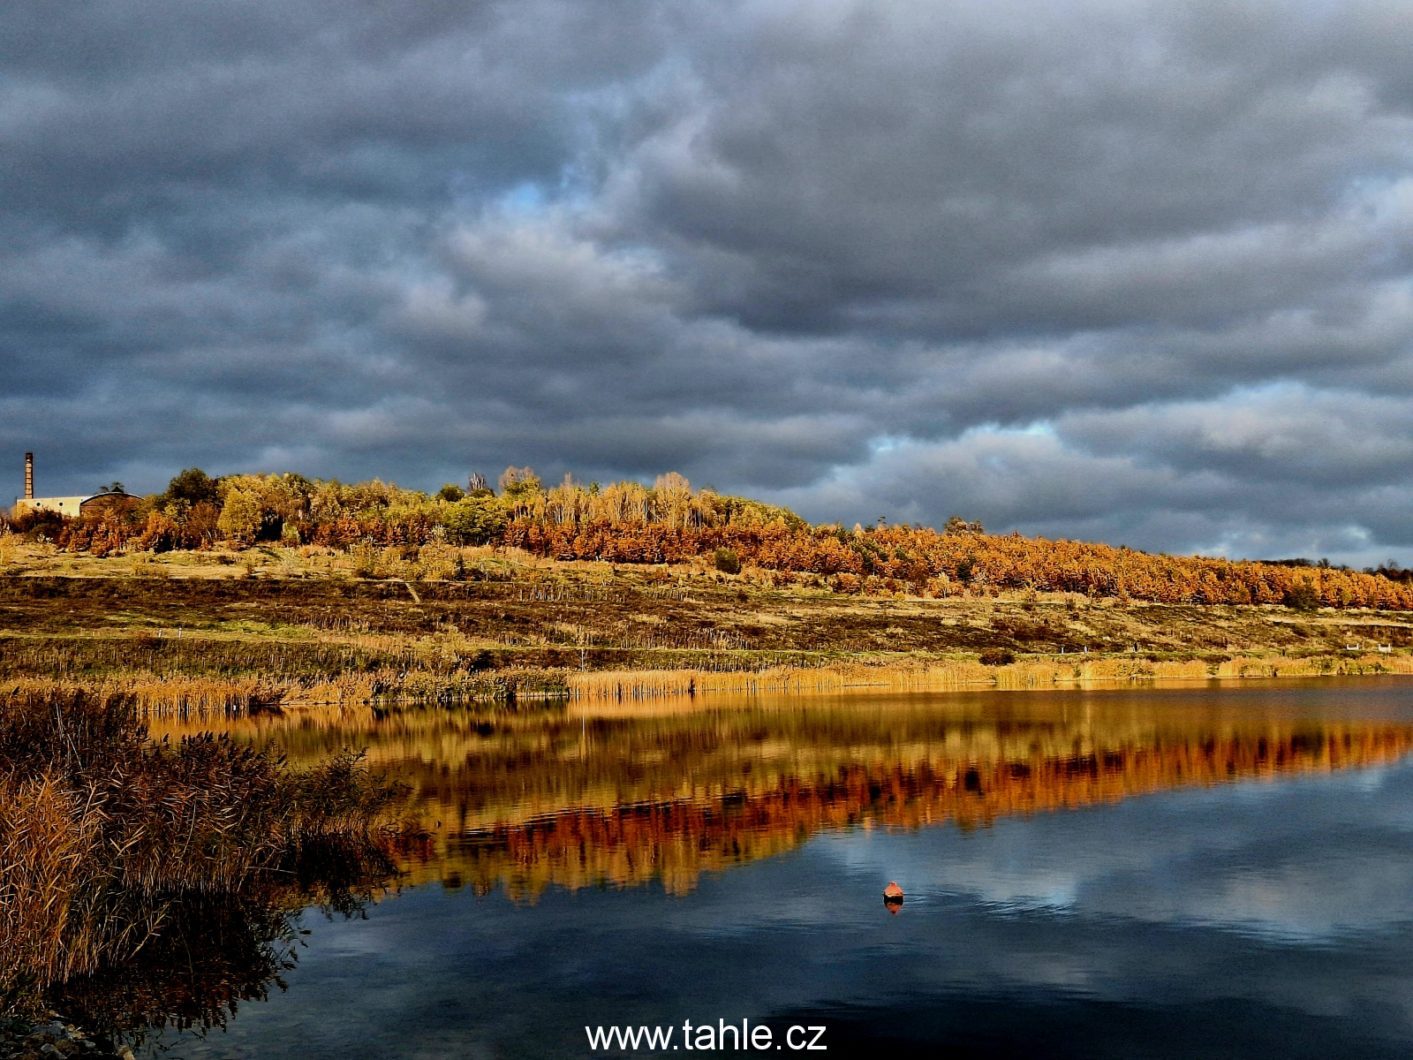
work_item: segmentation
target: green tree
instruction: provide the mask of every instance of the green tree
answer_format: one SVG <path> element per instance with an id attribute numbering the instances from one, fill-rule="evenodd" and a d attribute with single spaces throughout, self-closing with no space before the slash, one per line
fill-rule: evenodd
<path id="1" fill-rule="evenodd" d="M 505 529 L 509 516 L 504 502 L 492 496 L 470 496 L 448 505 L 441 516 L 442 524 L 446 530 L 448 540 L 454 544 L 485 544 L 498 540 Z"/>
<path id="2" fill-rule="evenodd" d="M 181 501 L 192 507 L 203 502 L 216 503 L 219 499 L 219 481 L 208 476 L 201 468 L 192 467 L 185 469 L 172 478 L 165 493 L 160 498 L 161 506 L 165 508 Z"/>

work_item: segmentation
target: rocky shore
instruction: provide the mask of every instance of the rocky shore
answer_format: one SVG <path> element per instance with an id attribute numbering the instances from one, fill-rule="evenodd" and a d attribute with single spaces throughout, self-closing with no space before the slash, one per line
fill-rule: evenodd
<path id="1" fill-rule="evenodd" d="M 49 1060 L 60 1057 L 80 1057 L 86 1060 L 133 1060 L 132 1050 L 126 1046 L 114 1046 L 104 1039 L 92 1038 L 76 1025 L 67 1022 L 58 1013 L 50 1013 L 45 1021 L 33 1021 L 13 1018 L 0 1020 L 0 1060 Z"/>

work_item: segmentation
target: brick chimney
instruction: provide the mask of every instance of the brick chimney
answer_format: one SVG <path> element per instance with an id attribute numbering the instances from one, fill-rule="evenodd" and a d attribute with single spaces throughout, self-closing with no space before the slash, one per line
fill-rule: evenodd
<path id="1" fill-rule="evenodd" d="M 34 457 L 32 452 L 25 452 L 25 467 L 24 498 L 31 501 L 34 497 L 34 482 L 33 478 L 34 470 Z"/>

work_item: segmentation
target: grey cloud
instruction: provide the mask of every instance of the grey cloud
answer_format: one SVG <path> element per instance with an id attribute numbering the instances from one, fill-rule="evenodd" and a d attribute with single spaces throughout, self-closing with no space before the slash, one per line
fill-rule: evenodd
<path id="1" fill-rule="evenodd" d="M 808 326 L 781 315 L 792 309 L 818 326 L 846 326 L 853 313 L 872 321 L 879 308 L 920 300 L 921 324 L 961 331 L 1065 327 L 1105 319 L 1122 298 L 1084 299 L 1089 310 L 1039 304 L 1017 315 L 1006 282 L 1054 254 L 1138 252 L 1148 243 L 1226 239 L 1253 226 L 1288 224 L 1313 207 L 1322 218 L 1353 169 L 1406 163 L 1406 118 L 1368 115 L 1368 75 L 1329 61 L 1265 69 L 1245 56 L 1206 63 L 1160 8 L 1128 19 L 1097 5 L 1070 5 L 1041 12 L 1004 5 L 954 5 L 930 15 L 864 17 L 847 5 L 790 6 L 752 5 L 756 13 L 702 72 L 719 95 L 645 143 L 631 190 L 648 223 L 683 240 L 689 255 L 701 244 L 736 256 L 723 281 L 721 307 L 773 324 Z M 735 293 L 764 286 L 764 304 Z"/>
<path id="2" fill-rule="evenodd" d="M 936 519 L 958 510 L 996 525 L 1163 548 L 1372 556 L 1413 546 L 1404 471 L 1413 384 L 1413 96 L 1398 15 L 1379 3 L 1159 5 L 968 3 L 929 7 L 749 0 L 728 4 L 429 3 L 398 11 L 363 3 L 111 4 L 63 10 L 24 0 L 10 4 L 0 54 L 0 273 L 1 443 L 41 451 L 54 489 L 120 476 L 147 490 L 191 462 L 222 470 L 294 464 L 312 474 L 382 475 L 420 486 L 513 462 L 600 478 L 677 469 L 727 490 L 768 493 L 820 518 Z M 51 425 L 81 408 L 83 437 L 56 437 Z"/>
<path id="3" fill-rule="evenodd" d="M 1197 551 L 1245 556 L 1344 556 L 1356 563 L 1382 562 L 1390 548 L 1406 548 L 1413 540 L 1413 525 L 1404 502 L 1409 475 L 1400 467 L 1395 474 L 1400 488 L 1351 484 L 1303 491 L 1257 467 L 1223 467 L 1225 462 L 1175 456 L 1167 463 L 1158 458 L 1168 451 L 1158 423 L 1155 437 L 1146 435 L 1141 414 L 1121 414 L 1111 451 L 1091 451 L 1050 430 L 1019 431 L 981 428 L 938 444 L 907 442 L 875 452 L 871 458 L 837 472 L 823 484 L 778 491 L 774 497 L 818 518 L 869 521 L 881 513 L 899 520 L 938 524 L 954 512 L 981 519 L 990 529 L 1015 529 L 1051 537 L 1091 538 L 1167 551 Z M 1285 446 L 1290 440 L 1275 433 L 1264 435 L 1254 418 L 1245 445 Z M 1085 422 L 1102 435 L 1106 417 L 1092 417 Z M 1197 419 L 1225 415 L 1216 403 Z M 1287 459 L 1306 462 L 1307 451 L 1297 448 Z"/>
<path id="4" fill-rule="evenodd" d="M 1405 480 L 1413 471 L 1413 408 L 1396 399 L 1346 393 L 1313 392 L 1299 388 L 1278 387 L 1244 397 L 1232 395 L 1221 401 L 1176 403 L 1104 414 L 1076 414 L 1059 420 L 1060 435 L 1096 452 L 1126 454 L 1137 461 L 1215 470 L 1244 480 L 1339 488 Z"/>

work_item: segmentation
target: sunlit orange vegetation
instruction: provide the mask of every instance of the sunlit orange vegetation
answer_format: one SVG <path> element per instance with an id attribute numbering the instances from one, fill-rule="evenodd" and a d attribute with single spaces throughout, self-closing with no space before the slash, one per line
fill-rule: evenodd
<path id="1" fill-rule="evenodd" d="M 174 478 L 167 492 L 132 508 L 74 522 L 34 513 L 15 522 L 16 530 L 48 534 L 68 549 L 106 554 L 123 549 L 154 550 L 207 547 L 222 541 L 241 547 L 262 541 L 354 548 L 385 546 L 414 548 L 434 542 L 510 545 L 559 560 L 588 559 L 627 563 L 711 563 L 730 574 L 744 564 L 792 578 L 815 579 L 839 592 L 890 591 L 932 596 L 986 595 L 1019 590 L 1051 591 L 1161 602 L 1255 604 L 1413 609 L 1413 582 L 1321 565 L 1291 565 L 1150 554 L 1103 544 L 988 534 L 961 520 L 942 531 L 927 527 L 810 525 L 786 509 L 693 487 L 678 473 L 663 475 L 650 487 L 634 482 L 583 485 L 570 480 L 546 489 L 529 468 L 510 468 L 496 493 L 477 475 L 466 489 L 449 484 L 434 496 L 376 481 L 352 485 L 294 475 L 235 475 L 213 480 L 193 468 Z"/>
<path id="2" fill-rule="evenodd" d="M 1391 726 L 1334 726 L 1304 731 L 1218 737 L 1140 747 L 1123 746 L 1071 756 L 982 761 L 934 759 L 907 765 L 847 764 L 831 775 L 780 778 L 769 790 L 734 791 L 713 799 L 678 799 L 623 805 L 607 810 L 575 808 L 474 832 L 454 841 L 448 856 L 453 882 L 487 893 L 499 885 L 517 900 L 532 900 L 547 887 L 630 886 L 658 880 L 669 893 L 690 892 L 701 873 L 782 853 L 822 830 L 874 825 L 909 828 L 952 822 L 964 828 L 990 825 L 996 818 L 1082 807 L 1165 790 L 1230 783 L 1241 779 L 1364 768 L 1392 762 L 1413 751 L 1413 729 Z"/>
<path id="3" fill-rule="evenodd" d="M 901 526 L 863 527 L 812 526 L 784 517 L 752 522 L 736 521 L 685 529 L 665 523 L 560 522 L 523 515 L 508 523 L 504 542 L 557 559 L 602 559 L 623 562 L 685 562 L 723 549 L 762 569 L 827 576 L 835 591 L 905 591 L 928 596 L 989 595 L 1008 590 L 1063 592 L 1171 603 L 1269 604 L 1308 601 L 1310 606 L 1413 608 L 1413 588 L 1376 575 L 1325 567 L 1290 566 L 1202 557 L 1161 556 L 1103 544 Z"/>

